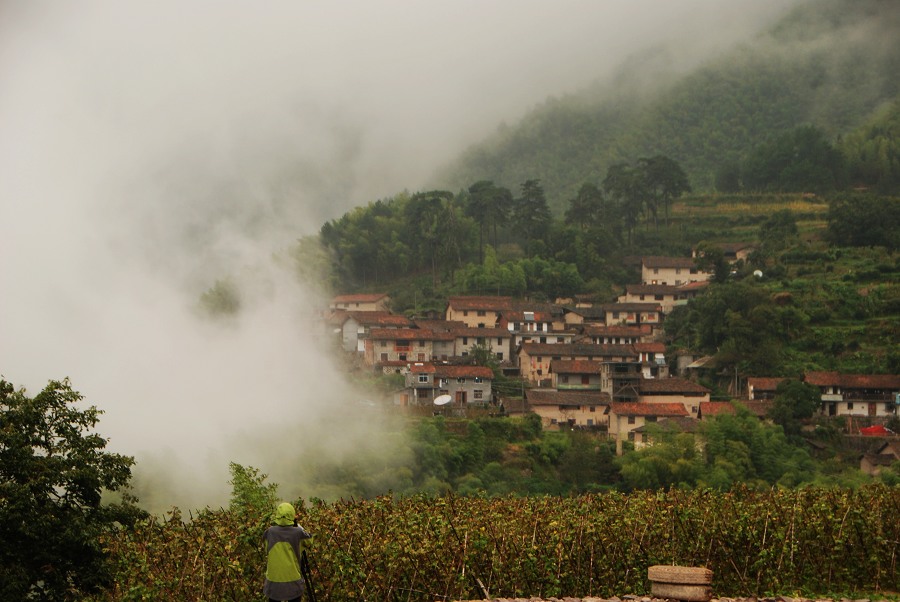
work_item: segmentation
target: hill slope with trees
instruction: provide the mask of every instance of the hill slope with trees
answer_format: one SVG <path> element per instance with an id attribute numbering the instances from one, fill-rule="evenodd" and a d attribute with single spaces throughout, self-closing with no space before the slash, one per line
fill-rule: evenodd
<path id="1" fill-rule="evenodd" d="M 739 170 L 755 148 L 769 143 L 784 132 L 805 125 L 818 127 L 826 138 L 841 146 L 841 136 L 867 166 L 880 161 L 882 168 L 896 170 L 897 142 L 872 123 L 879 121 L 898 96 L 900 84 L 895 75 L 900 69 L 900 4 L 873 1 L 822 0 L 805 3 L 755 40 L 707 63 L 673 82 L 666 74 L 665 49 L 637 57 L 622 66 L 618 76 L 573 96 L 549 100 L 513 127 L 504 127 L 437 174 L 434 186 L 455 190 L 486 179 L 511 188 L 531 178 L 542 181 L 551 208 L 558 212 L 583 182 L 599 182 L 610 166 L 644 156 L 667 155 L 683 166 L 694 189 L 708 191 L 727 184 L 727 174 Z M 871 183 L 896 186 L 896 180 L 858 168 L 852 176 Z M 751 178 L 744 189 L 755 190 L 756 182 Z M 668 83 L 654 85 L 646 80 L 659 79 Z"/>

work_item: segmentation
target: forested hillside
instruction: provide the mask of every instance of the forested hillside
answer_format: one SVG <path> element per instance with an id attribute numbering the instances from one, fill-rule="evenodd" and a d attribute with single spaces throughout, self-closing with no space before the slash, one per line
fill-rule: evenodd
<path id="1" fill-rule="evenodd" d="M 542 181 L 552 210 L 559 211 L 584 182 L 598 183 L 611 165 L 661 153 L 682 164 L 695 191 L 713 191 L 730 170 L 738 169 L 754 149 L 786 131 L 804 125 L 814 125 L 840 148 L 844 136 L 849 149 L 859 149 L 862 138 L 880 140 L 866 151 L 894 169 L 893 187 L 900 172 L 896 139 L 873 131 L 900 90 L 900 35 L 900 4 L 871 0 L 818 0 L 802 5 L 773 28 L 727 54 L 710 61 L 682 78 L 653 86 L 643 73 L 665 71 L 665 50 L 636 57 L 623 66 L 616 77 L 570 97 L 549 100 L 517 124 L 503 128 L 482 143 L 469 149 L 457 162 L 443 169 L 435 178 L 434 186 L 457 190 L 481 179 L 512 188 L 531 178 Z M 888 185 L 888 180 L 859 168 L 851 173 L 860 183 Z"/>

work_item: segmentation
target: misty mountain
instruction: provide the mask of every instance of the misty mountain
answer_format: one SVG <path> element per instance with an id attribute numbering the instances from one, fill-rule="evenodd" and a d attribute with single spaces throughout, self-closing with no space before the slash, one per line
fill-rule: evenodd
<path id="1" fill-rule="evenodd" d="M 436 173 L 433 185 L 456 191 L 484 178 L 517 192 L 525 180 L 540 178 L 552 208 L 560 212 L 584 182 L 600 183 L 610 165 L 656 154 L 668 155 L 683 166 L 695 190 L 713 190 L 716 171 L 727 162 L 736 163 L 756 146 L 800 125 L 814 125 L 835 141 L 866 125 L 900 95 L 900 35 L 900 3 L 871 0 L 812 0 L 794 10 L 756 38 L 702 64 L 683 75 L 675 75 L 668 48 L 658 48 L 630 57 L 610 80 L 599 82 L 574 95 L 549 99 L 513 126 L 504 126 Z"/>

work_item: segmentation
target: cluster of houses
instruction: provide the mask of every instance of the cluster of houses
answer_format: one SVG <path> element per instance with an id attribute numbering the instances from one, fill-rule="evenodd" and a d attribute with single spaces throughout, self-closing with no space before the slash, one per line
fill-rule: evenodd
<path id="1" fill-rule="evenodd" d="M 737 410 L 732 402 L 711 400 L 710 390 L 681 374 L 671 375 L 661 329 L 665 317 L 675 307 L 703 292 L 711 275 L 700 270 L 692 257 L 640 257 L 642 283 L 628 286 L 615 303 L 595 304 L 588 299 L 577 298 L 541 303 L 501 296 L 450 296 L 443 315 L 419 319 L 391 313 L 387 294 L 349 294 L 333 298 L 327 318 L 344 349 L 372 371 L 404 375 L 405 386 L 394 394 L 395 403 L 402 406 L 431 406 L 461 410 L 475 406 L 503 408 L 505 412 L 526 411 L 539 414 L 545 427 L 601 428 L 620 443 L 628 439 L 641 446 L 649 424 L 665 422 L 666 427 L 690 432 L 703 418 Z M 810 371 L 804 379 L 822 390 L 822 412 L 827 415 L 881 418 L 896 415 L 900 396 L 900 375 L 852 375 Z M 740 400 L 751 412 L 765 418 L 780 378 L 749 378 Z M 472 363 L 474 354 L 491 354 L 505 375 L 518 376 L 527 386 L 516 396 L 525 400 L 515 405 L 493 388 L 493 370 Z"/>

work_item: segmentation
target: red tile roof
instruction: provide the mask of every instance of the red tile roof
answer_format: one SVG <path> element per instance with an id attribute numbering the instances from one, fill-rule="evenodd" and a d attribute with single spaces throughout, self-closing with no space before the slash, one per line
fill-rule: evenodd
<path id="1" fill-rule="evenodd" d="M 498 311 L 510 308 L 512 301 L 511 297 L 499 296 L 451 296 L 448 301 L 448 305 L 456 310 L 483 310 Z"/>
<path id="2" fill-rule="evenodd" d="M 493 379 L 493 372 L 490 368 L 482 366 L 448 365 L 435 365 L 435 375 L 441 377 L 455 378 L 468 377 L 472 378 L 479 377 L 486 379 Z"/>
<path id="3" fill-rule="evenodd" d="M 724 414 L 733 415 L 737 413 L 737 409 L 731 402 L 723 401 L 708 402 L 699 402 L 699 414 L 705 417 L 710 416 L 716 416 Z"/>
<path id="4" fill-rule="evenodd" d="M 374 328 L 370 331 L 369 338 L 376 340 L 434 340 L 434 333 L 428 330 L 411 328 Z"/>
<path id="5" fill-rule="evenodd" d="M 711 391 L 702 385 L 686 379 L 675 377 L 670 378 L 648 379 L 642 379 L 638 388 L 642 394 L 647 393 L 655 394 L 666 393 L 680 394 L 691 393 L 707 394 Z"/>
<path id="6" fill-rule="evenodd" d="M 608 409 L 608 413 L 622 416 L 686 416 L 689 414 L 682 403 L 652 403 L 628 402 L 626 403 L 611 403 Z"/>
<path id="7" fill-rule="evenodd" d="M 845 389 L 877 389 L 900 390 L 900 375 L 890 374 L 865 375 L 859 374 L 842 374 L 835 372 L 807 372 L 804 377 L 805 382 L 817 386 L 838 386 Z"/>
<path id="8" fill-rule="evenodd" d="M 616 303 L 604 304 L 600 306 L 604 311 L 609 312 L 621 311 L 629 312 L 629 311 L 646 313 L 653 312 L 661 312 L 662 306 L 658 303 L 644 303 L 636 302 L 632 303 L 626 302 L 624 303 Z"/>
<path id="9" fill-rule="evenodd" d="M 366 312 L 364 311 L 352 311 L 347 313 L 347 318 L 352 318 L 362 325 L 378 325 L 403 327 L 412 325 L 410 320 L 403 315 L 393 314 L 389 312 L 379 311 Z"/>
<path id="10" fill-rule="evenodd" d="M 612 325 L 592 324 L 584 325 L 584 334 L 591 336 L 601 336 L 605 335 L 612 336 L 645 336 L 651 334 L 652 330 L 649 325 L 631 326 Z"/>
<path id="11" fill-rule="evenodd" d="M 747 381 L 748 387 L 752 387 L 756 391 L 775 391 L 780 383 L 785 380 L 785 378 L 773 377 L 748 377 Z"/>
<path id="12" fill-rule="evenodd" d="M 660 342 L 640 342 L 632 344 L 636 352 L 652 353 L 665 353 L 666 347 L 664 343 Z"/>
<path id="13" fill-rule="evenodd" d="M 568 343 L 563 344 L 541 343 L 524 343 L 520 346 L 524 352 L 532 356 L 570 357 L 583 356 L 600 358 L 617 357 L 625 356 L 637 359 L 637 354 L 634 350 L 633 345 L 627 344 L 623 345 L 609 344 L 590 344 Z"/>

